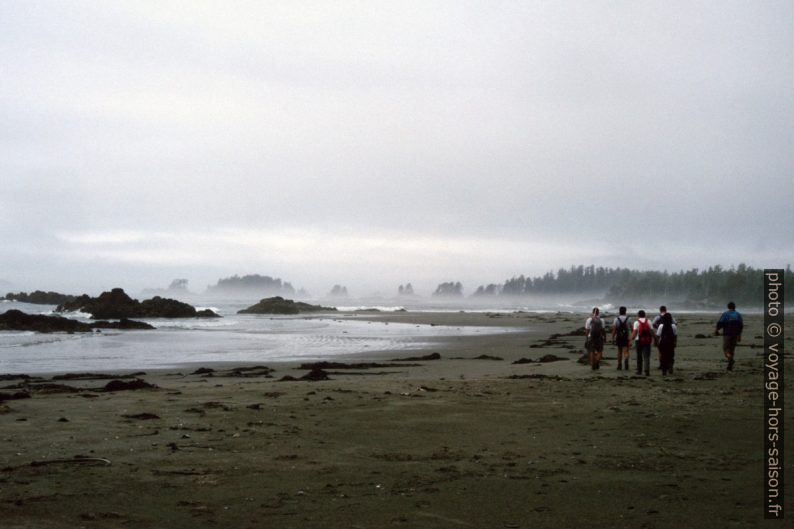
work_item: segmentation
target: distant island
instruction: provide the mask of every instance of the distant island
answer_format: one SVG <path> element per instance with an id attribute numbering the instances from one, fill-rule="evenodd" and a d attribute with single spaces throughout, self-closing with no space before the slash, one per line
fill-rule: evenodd
<path id="1" fill-rule="evenodd" d="M 410 282 L 405 285 L 399 285 L 398 290 L 398 295 L 401 296 L 413 296 L 415 295 L 413 287 L 411 283 Z"/>
<path id="2" fill-rule="evenodd" d="M 160 288 L 151 288 L 143 289 L 141 293 L 142 295 L 153 296 L 164 294 L 177 295 L 186 295 L 190 294 L 188 287 L 189 279 L 179 278 L 178 279 L 174 279 L 166 289 Z"/>
<path id="3" fill-rule="evenodd" d="M 122 288 L 115 288 L 108 292 L 104 292 L 99 296 L 94 298 L 85 294 L 65 303 L 58 305 L 55 312 L 72 312 L 77 311 L 91 314 L 92 319 L 148 318 L 162 318 L 221 317 L 209 309 L 198 311 L 191 305 L 172 299 L 162 298 L 158 296 L 141 302 L 128 296 Z"/>
<path id="4" fill-rule="evenodd" d="M 56 305 L 73 301 L 78 296 L 58 293 L 50 291 L 46 292 L 39 290 L 37 290 L 30 293 L 23 292 L 13 293 L 10 292 L 6 294 L 4 299 L 8 300 L 33 304 Z"/>
<path id="5" fill-rule="evenodd" d="M 462 283 L 458 282 L 445 282 L 438 285 L 436 290 L 434 291 L 433 296 L 438 297 L 463 297 L 463 287 Z"/>
<path id="6" fill-rule="evenodd" d="M 219 279 L 216 285 L 211 285 L 207 287 L 207 294 L 236 294 L 248 292 L 256 292 L 262 294 L 270 294 L 295 295 L 295 289 L 290 283 L 277 278 L 256 274 L 240 276 L 236 275 L 227 278 Z"/>
<path id="7" fill-rule="evenodd" d="M 238 311 L 238 314 L 280 314 L 289 315 L 307 312 L 323 312 L 336 311 L 337 309 L 333 307 L 326 307 L 299 302 L 278 296 L 267 298 L 261 300 L 256 304 L 244 309 Z"/>
<path id="8" fill-rule="evenodd" d="M 327 297 L 336 298 L 348 298 L 348 291 L 346 286 L 335 284 L 332 288 Z"/>

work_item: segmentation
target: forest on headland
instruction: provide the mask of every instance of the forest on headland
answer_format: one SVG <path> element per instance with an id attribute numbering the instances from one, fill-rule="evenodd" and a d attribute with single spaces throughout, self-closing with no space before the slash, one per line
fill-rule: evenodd
<path id="1" fill-rule="evenodd" d="M 431 297 L 451 300 L 502 298 L 530 299 L 535 298 L 566 298 L 575 302 L 623 304 L 652 303 L 664 303 L 693 308 L 720 308 L 731 300 L 743 307 L 760 307 L 763 303 L 763 269 L 741 264 L 727 268 L 717 265 L 704 269 L 695 268 L 675 272 L 589 266 L 579 265 L 548 272 L 540 276 L 515 276 L 502 282 L 479 286 L 473 293 L 465 292 L 463 284 L 459 280 L 440 283 Z M 264 297 L 277 295 L 305 299 L 312 297 L 303 289 L 295 289 L 291 283 L 276 278 L 255 274 L 219 279 L 217 285 L 208 286 L 206 294 L 240 294 L 248 292 Z M 77 296 L 50 292 L 8 292 L 4 299 L 41 304 L 59 304 L 72 300 Z M 177 279 L 167 288 L 151 292 L 174 296 L 189 293 L 186 279 Z M 396 295 L 404 299 L 422 298 L 409 283 L 398 287 Z M 326 298 L 348 298 L 347 287 L 336 284 Z M 792 271 L 790 265 L 783 271 L 785 285 L 792 285 Z"/>
<path id="2" fill-rule="evenodd" d="M 527 297 L 554 295 L 589 295 L 614 304 L 647 301 L 667 300 L 693 307 L 723 306 L 728 300 L 744 306 L 761 306 L 763 297 L 763 269 L 752 267 L 744 264 L 727 268 L 717 265 L 704 269 L 695 268 L 675 272 L 634 270 L 626 268 L 611 268 L 579 265 L 535 277 L 521 276 L 511 278 L 500 284 L 481 285 L 471 296 L 500 296 Z M 784 271 L 785 285 L 791 285 L 792 271 L 789 264 Z"/>

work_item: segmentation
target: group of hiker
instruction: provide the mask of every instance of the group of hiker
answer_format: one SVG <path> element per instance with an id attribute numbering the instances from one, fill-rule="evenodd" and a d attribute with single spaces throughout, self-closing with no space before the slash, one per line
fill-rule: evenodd
<path id="1" fill-rule="evenodd" d="M 629 318 L 626 307 L 622 305 L 611 326 L 611 340 L 617 348 L 617 370 L 629 370 L 630 348 L 633 343 L 636 351 L 636 374 L 650 376 L 651 352 L 653 345 L 657 347 L 659 366 L 663 375 L 673 374 L 678 331 L 676 320 L 664 305 L 659 308 L 659 314 L 651 321 L 647 316 L 645 310 L 639 310 L 633 322 Z M 715 334 L 719 335 L 721 330 L 723 337 L 723 353 L 727 361 L 727 370 L 733 370 L 735 348 L 741 337 L 743 326 L 742 315 L 736 311 L 735 303 L 730 302 L 716 324 Z M 607 335 L 607 326 L 600 313 L 600 309 L 596 306 L 585 324 L 586 342 L 589 364 L 592 370 L 599 370 Z"/>

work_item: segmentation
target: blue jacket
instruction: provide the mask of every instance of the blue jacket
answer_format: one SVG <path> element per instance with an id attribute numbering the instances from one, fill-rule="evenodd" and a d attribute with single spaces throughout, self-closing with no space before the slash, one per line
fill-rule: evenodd
<path id="1" fill-rule="evenodd" d="M 741 315 L 735 310 L 728 310 L 723 313 L 717 323 L 717 330 L 723 329 L 723 336 L 737 336 L 741 335 L 743 328 L 743 320 Z"/>

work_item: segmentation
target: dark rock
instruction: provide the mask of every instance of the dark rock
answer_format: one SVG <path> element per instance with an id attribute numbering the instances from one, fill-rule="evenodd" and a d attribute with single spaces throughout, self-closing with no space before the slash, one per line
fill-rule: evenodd
<path id="1" fill-rule="evenodd" d="M 116 322 L 111 322 L 103 320 L 92 323 L 91 326 L 96 329 L 107 329 L 130 330 L 152 330 L 156 328 L 148 323 L 126 319 L 128 318 L 123 318 Z"/>
<path id="2" fill-rule="evenodd" d="M 131 298 L 120 288 L 116 288 L 108 292 L 104 292 L 96 298 L 92 298 L 85 294 L 69 302 L 61 304 L 56 308 L 56 312 L 82 311 L 91 314 L 93 319 L 155 318 L 220 317 L 210 310 L 198 311 L 191 305 L 175 300 L 156 296 L 141 302 Z"/>
<path id="3" fill-rule="evenodd" d="M 202 367 L 196 370 L 192 373 L 190 374 L 195 375 L 202 375 L 214 373 L 215 369 Z"/>
<path id="4" fill-rule="evenodd" d="M 141 317 L 158 318 L 179 318 L 202 317 L 218 317 L 218 315 L 207 309 L 199 312 L 191 305 L 172 299 L 155 296 L 155 297 L 144 301 L 140 303 L 140 307 Z"/>
<path id="5" fill-rule="evenodd" d="M 275 370 L 266 366 L 258 365 L 260 366 L 244 367 L 238 367 L 234 368 L 229 371 L 229 376 L 242 377 L 246 377 L 269 376 Z"/>
<path id="6" fill-rule="evenodd" d="M 473 358 L 473 359 L 478 360 L 486 360 L 503 361 L 504 359 L 500 357 L 483 354 L 478 356 Z"/>
<path id="7" fill-rule="evenodd" d="M 513 364 L 541 363 L 555 362 L 556 361 L 567 360 L 567 358 L 561 357 L 551 354 L 547 354 L 536 360 L 522 358 L 512 363 Z"/>
<path id="8" fill-rule="evenodd" d="M 70 302 L 59 305 L 56 309 L 57 312 L 70 312 L 77 311 L 90 313 L 94 319 L 116 319 L 134 317 L 141 317 L 137 310 L 140 304 L 138 301 L 131 298 L 120 288 L 115 288 L 108 292 L 104 292 L 94 299 L 85 294 L 82 295 Z"/>
<path id="9" fill-rule="evenodd" d="M 399 358 L 392 359 L 391 361 L 424 361 L 437 360 L 441 359 L 441 355 L 436 352 L 430 354 L 422 356 L 415 357 Z"/>
<path id="10" fill-rule="evenodd" d="M 92 332 L 91 325 L 74 320 L 58 316 L 30 315 L 18 310 L 9 310 L 0 316 L 0 330 L 34 331 L 43 333 L 56 332 Z"/>
<path id="11" fill-rule="evenodd" d="M 29 393 L 25 391 L 10 393 L 0 392 L 0 402 L 8 400 L 13 400 L 26 399 L 31 397 Z"/>
<path id="12" fill-rule="evenodd" d="M 102 380 L 126 378 L 133 378 L 144 375 L 146 374 L 142 372 L 125 375 L 94 373 L 69 373 L 61 375 L 56 375 L 52 377 L 52 380 Z"/>
<path id="13" fill-rule="evenodd" d="M 545 379 L 559 381 L 567 381 L 572 379 L 556 375 L 534 374 L 527 374 L 523 375 L 512 375 L 504 378 L 511 379 Z"/>
<path id="14" fill-rule="evenodd" d="M 144 420 L 161 419 L 158 415 L 150 413 L 144 412 L 145 413 L 133 414 L 123 414 L 122 417 L 130 419 L 140 420 Z"/>
<path id="15" fill-rule="evenodd" d="M 318 381 L 331 380 L 327 372 L 321 369 L 312 369 L 310 372 L 300 378 L 300 380 L 313 381 Z"/>
<path id="16" fill-rule="evenodd" d="M 363 369 L 382 368 L 395 367 L 418 366 L 420 364 L 405 364 L 383 363 L 354 363 L 350 364 L 346 363 L 322 361 L 321 362 L 307 363 L 301 364 L 298 368 L 311 370 L 314 369 Z"/>
<path id="17" fill-rule="evenodd" d="M 256 304 L 244 309 L 238 311 L 238 314 L 297 314 L 305 312 L 321 312 L 336 311 L 336 308 L 330 307 L 324 307 L 291 300 L 276 296 L 277 297 L 266 298 L 261 300 Z"/>
<path id="18" fill-rule="evenodd" d="M 538 362 L 543 363 L 554 362 L 556 361 L 567 360 L 566 358 L 557 356 L 552 354 L 547 354 L 538 359 Z"/>
<path id="19" fill-rule="evenodd" d="M 24 380 L 29 380 L 31 379 L 30 375 L 24 374 L 4 374 L 0 375 L 0 381 L 17 380 L 19 379 Z"/>
<path id="20" fill-rule="evenodd" d="M 102 391 L 106 392 L 110 392 L 128 390 L 153 389 L 158 386 L 145 382 L 144 380 L 137 378 L 131 381 L 114 380 L 105 385 Z"/>
<path id="21" fill-rule="evenodd" d="M 534 360 L 523 357 L 511 363 L 514 364 L 520 364 L 535 363 L 535 361 Z"/>
<path id="22" fill-rule="evenodd" d="M 301 380 L 306 381 L 316 381 L 331 380 L 327 372 L 321 369 L 317 368 L 310 371 L 305 375 L 299 378 L 294 377 L 289 375 L 284 376 L 278 381 L 297 381 Z"/>
<path id="23" fill-rule="evenodd" d="M 57 305 L 75 300 L 76 296 L 57 293 L 52 291 L 46 292 L 39 290 L 37 290 L 29 294 L 25 292 L 13 293 L 7 293 L 4 299 L 32 304 Z"/>

